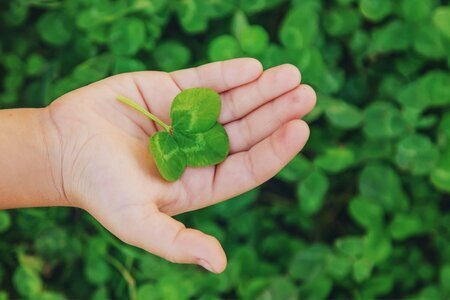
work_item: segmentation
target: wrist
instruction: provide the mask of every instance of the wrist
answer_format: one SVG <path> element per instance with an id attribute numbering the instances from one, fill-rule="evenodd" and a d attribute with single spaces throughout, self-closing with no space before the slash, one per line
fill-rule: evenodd
<path id="1" fill-rule="evenodd" d="M 72 206 L 65 192 L 64 182 L 62 168 L 63 159 L 62 154 L 63 143 L 61 134 L 57 125 L 52 116 L 51 110 L 51 106 L 47 106 L 47 107 L 39 109 L 36 116 L 39 127 L 39 133 L 37 133 L 41 142 L 41 152 L 42 160 L 45 165 L 45 175 L 47 179 L 47 197 L 51 206 Z"/>
<path id="2" fill-rule="evenodd" d="M 61 178 L 58 174 L 58 164 L 59 150 L 52 141 L 56 138 L 48 118 L 48 109 L 42 108 L 40 109 L 13 109 L 0 111 L 0 118 L 2 126 L 0 133 L 0 167 L 2 171 L 0 175 L 0 208 L 13 208 L 68 205 L 61 192 Z"/>

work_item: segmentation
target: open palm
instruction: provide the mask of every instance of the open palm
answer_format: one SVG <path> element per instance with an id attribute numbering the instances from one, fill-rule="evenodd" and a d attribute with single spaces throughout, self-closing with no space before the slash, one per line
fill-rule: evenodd
<path id="1" fill-rule="evenodd" d="M 61 190 L 70 205 L 81 207 L 89 212 L 109 230 L 122 240 L 174 262 L 199 264 L 214 272 L 222 272 L 226 265 L 226 257 L 218 241 L 214 238 L 194 229 L 188 229 L 171 216 L 217 203 L 247 191 L 271 178 L 301 150 L 309 135 L 308 127 L 300 118 L 309 112 L 315 104 L 315 92 L 308 86 L 300 84 L 300 72 L 292 65 L 282 65 L 263 72 L 260 62 L 245 58 L 209 64 L 194 68 L 168 73 L 152 71 L 129 73 L 114 76 L 69 93 L 54 102 L 48 109 L 58 140 L 56 147 L 60 150 Z M 122 95 L 132 99 L 170 125 L 169 112 L 172 100 L 181 90 L 194 87 L 210 87 L 221 94 L 222 108 L 219 122 L 224 125 L 230 140 L 230 156 L 220 165 L 203 168 L 187 168 L 181 179 L 172 183 L 162 179 L 148 150 L 148 137 L 160 129 L 146 117 L 117 101 L 117 96 Z"/>

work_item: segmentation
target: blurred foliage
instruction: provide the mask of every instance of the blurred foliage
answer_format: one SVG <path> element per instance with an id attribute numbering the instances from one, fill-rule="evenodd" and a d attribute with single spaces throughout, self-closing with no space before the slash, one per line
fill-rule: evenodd
<path id="1" fill-rule="evenodd" d="M 450 299 L 450 6 L 443 0 L 185 0 L 175 1 L 153 0 L 12 0 L 0 2 L 0 107 L 41 107 L 66 92 L 115 73 L 148 69 L 173 70 L 212 61 L 247 56 L 259 58 L 266 68 L 283 63 L 291 63 L 302 69 L 303 81 L 312 85 L 318 92 L 318 106 L 307 119 L 311 126 L 311 138 L 306 148 L 277 177 L 261 187 L 228 202 L 178 217 L 185 223 L 219 237 L 229 256 L 229 266 L 224 274 L 215 276 L 194 266 L 174 265 L 119 242 L 83 211 L 67 208 L 33 209 L 0 212 L 0 299 L 20 298 L 41 299 L 97 299 L 120 298 L 155 299 L 272 299 L 377 298 Z"/>

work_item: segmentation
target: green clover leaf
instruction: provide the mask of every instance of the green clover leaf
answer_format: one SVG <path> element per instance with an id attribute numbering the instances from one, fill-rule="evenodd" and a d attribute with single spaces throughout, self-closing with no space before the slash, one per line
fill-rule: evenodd
<path id="1" fill-rule="evenodd" d="M 175 97 L 171 107 L 170 115 L 172 119 L 172 127 L 176 130 L 189 133 L 195 133 L 204 132 L 210 129 L 215 125 L 216 121 L 219 116 L 221 107 L 220 97 L 217 93 L 210 89 L 202 88 L 193 88 L 191 89 L 187 89 L 180 93 Z"/>
<path id="2" fill-rule="evenodd" d="M 433 22 L 436 28 L 438 28 L 441 32 L 442 33 L 449 38 L 450 38 L 450 7 L 448 6 L 441 6 L 436 9 L 433 14 Z"/>
<path id="3" fill-rule="evenodd" d="M 241 56 L 242 50 L 237 39 L 233 36 L 226 34 L 228 35 L 221 35 L 215 38 L 209 43 L 208 48 L 208 54 L 209 60 L 213 61 L 217 61 L 230 59 Z"/>
<path id="4" fill-rule="evenodd" d="M 150 150 L 154 157 L 157 167 L 163 178 L 169 181 L 174 181 L 180 178 L 186 167 L 186 157 L 174 139 L 169 133 L 165 132 L 158 132 L 150 138 Z"/>
<path id="5" fill-rule="evenodd" d="M 228 155 L 229 143 L 225 129 L 217 121 L 212 128 L 204 132 L 196 133 L 187 133 L 176 131 L 175 130 L 173 135 L 175 140 L 181 148 L 186 157 L 187 165 L 195 167 L 201 167 L 220 163 Z"/>
<path id="6" fill-rule="evenodd" d="M 180 178 L 187 166 L 196 167 L 203 167 L 217 164 L 223 161 L 229 153 L 229 141 L 228 136 L 223 126 L 217 122 L 220 113 L 221 105 L 220 96 L 213 90 L 206 88 L 193 88 L 182 91 L 175 97 L 171 107 L 170 114 L 172 121 L 172 125 L 170 126 L 135 103 L 130 99 L 120 96 L 118 100 L 139 111 L 163 127 L 165 131 L 158 132 L 151 136 L 149 145 L 149 149 L 153 156 L 157 167 L 162 177 L 169 181 L 174 181 Z"/>
<path id="7" fill-rule="evenodd" d="M 397 152 L 395 157 L 395 161 L 400 168 L 408 171 L 415 175 L 424 175 L 429 173 L 435 166 L 439 155 L 437 147 L 435 146 L 427 136 L 420 134 L 411 134 L 400 141 L 397 146 Z"/>
<path id="8" fill-rule="evenodd" d="M 371 21 L 376 22 L 382 21 L 381 20 L 383 19 L 392 12 L 393 8 L 393 6 L 390 0 L 361 0 L 360 3 L 360 8 L 362 15 Z"/>

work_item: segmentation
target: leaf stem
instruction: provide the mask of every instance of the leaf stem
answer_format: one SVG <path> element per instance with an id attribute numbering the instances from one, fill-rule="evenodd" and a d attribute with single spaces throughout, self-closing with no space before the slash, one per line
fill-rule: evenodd
<path id="1" fill-rule="evenodd" d="M 117 100 L 127 105 L 140 112 L 146 116 L 150 119 L 158 124 L 162 127 L 168 132 L 171 133 L 172 129 L 171 126 L 170 126 L 165 123 L 160 119 L 146 110 L 142 107 L 130 99 L 123 96 L 119 96 L 118 95 Z"/>
<path id="2" fill-rule="evenodd" d="M 136 282 L 132 275 L 131 274 L 124 266 L 120 261 L 112 256 L 108 255 L 107 257 L 106 255 L 106 260 L 110 262 L 120 273 L 123 277 L 127 284 L 128 288 L 129 296 L 131 300 L 136 300 L 137 298 Z"/>

